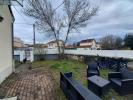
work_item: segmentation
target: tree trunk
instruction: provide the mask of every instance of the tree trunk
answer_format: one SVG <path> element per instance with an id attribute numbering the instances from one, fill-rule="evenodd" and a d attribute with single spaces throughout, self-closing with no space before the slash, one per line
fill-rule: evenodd
<path id="1" fill-rule="evenodd" d="M 65 43 L 63 43 L 63 46 L 61 56 L 64 60 L 65 57 Z"/>
<path id="2" fill-rule="evenodd" d="M 58 49 L 59 54 L 58 55 L 58 59 L 61 59 L 61 52 L 59 42 L 60 41 L 56 39 L 56 41 Z"/>

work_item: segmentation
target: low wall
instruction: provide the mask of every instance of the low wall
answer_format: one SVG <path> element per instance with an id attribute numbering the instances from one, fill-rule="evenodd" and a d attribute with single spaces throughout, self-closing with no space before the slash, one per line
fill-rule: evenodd
<path id="1" fill-rule="evenodd" d="M 88 56 L 98 56 L 103 57 L 118 58 L 133 59 L 133 50 L 65 50 L 65 54 L 79 55 Z"/>
<path id="2" fill-rule="evenodd" d="M 21 61 L 22 62 L 25 57 L 25 55 L 26 55 L 24 50 L 14 50 L 14 60 Z"/>
<path id="3" fill-rule="evenodd" d="M 81 59 L 86 56 L 91 56 L 89 57 L 94 56 L 105 57 L 114 58 L 118 58 L 131 59 L 132 61 L 133 57 L 133 50 L 89 50 L 79 49 L 76 49 L 72 50 L 65 50 L 65 54 L 68 55 L 72 55 L 73 57 L 73 59 L 79 59 L 79 55 L 81 58 Z M 42 56 L 42 58 L 50 60 L 48 59 L 57 59 L 58 57 L 58 49 L 44 49 L 44 53 L 42 53 L 43 58 Z M 38 54 L 35 50 L 33 54 L 33 51 L 34 50 L 30 51 L 30 55 L 27 57 L 29 61 L 30 59 L 31 63 L 32 61 L 37 60 L 37 56 Z M 20 61 L 24 61 L 22 60 L 24 59 L 26 55 L 24 51 L 16 51 L 14 56 L 17 56 L 14 58 L 18 60 L 19 59 L 17 55 L 19 54 L 20 56 Z M 77 55 L 78 57 L 78 58 L 76 57 Z"/>
<path id="4" fill-rule="evenodd" d="M 27 58 L 27 60 L 32 61 L 30 62 L 34 61 L 34 57 L 33 50 L 28 51 L 22 50 L 14 50 L 14 60 L 18 61 L 23 62 L 24 59 Z M 27 54 L 27 52 L 28 52 L 28 53 Z"/>
<path id="5" fill-rule="evenodd" d="M 14 55 L 14 60 L 16 61 L 20 61 L 20 55 Z"/>
<path id="6" fill-rule="evenodd" d="M 49 60 L 54 60 L 58 59 L 58 54 L 42 54 L 41 56 L 36 54 L 34 54 L 34 61 L 36 61 L 40 59 L 44 60 L 42 59 Z"/>

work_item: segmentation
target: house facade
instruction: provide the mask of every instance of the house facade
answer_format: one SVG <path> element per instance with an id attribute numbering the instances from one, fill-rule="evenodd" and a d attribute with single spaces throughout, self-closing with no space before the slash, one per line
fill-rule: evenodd
<path id="1" fill-rule="evenodd" d="M 76 47 L 80 49 L 84 49 L 95 50 L 100 49 L 100 45 L 97 43 L 95 39 L 85 39 L 87 40 L 83 40 L 79 42 L 79 46 Z"/>
<path id="2" fill-rule="evenodd" d="M 49 49 L 53 49 L 58 47 L 56 40 L 52 41 L 51 41 L 46 44 L 48 48 Z M 58 40 L 59 44 L 59 47 L 63 47 L 63 45 L 64 41 L 60 40 Z"/>
<path id="3" fill-rule="evenodd" d="M 83 40 L 79 42 L 79 44 L 78 48 L 93 49 L 96 49 L 96 43 L 95 39 L 85 39 L 87 40 Z"/>
<path id="4" fill-rule="evenodd" d="M 13 43 L 13 25 L 14 19 L 10 6 L 6 5 L 0 5 L 0 16 L 2 19 L 0 22 L 0 83 L 2 83 L 5 79 L 7 77 L 12 73 L 14 69 L 13 66 L 13 47 L 12 49 Z"/>
<path id="5" fill-rule="evenodd" d="M 96 43 L 95 39 L 88 39 L 80 41 L 80 44 L 78 45 L 83 46 L 93 46 L 94 45 L 95 47 Z"/>
<path id="6" fill-rule="evenodd" d="M 14 46 L 13 44 L 14 48 L 21 48 L 25 47 L 24 43 L 20 38 L 16 37 L 14 37 Z"/>

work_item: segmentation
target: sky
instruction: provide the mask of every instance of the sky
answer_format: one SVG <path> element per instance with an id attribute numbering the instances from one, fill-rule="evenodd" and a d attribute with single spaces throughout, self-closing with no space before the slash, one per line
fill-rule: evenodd
<path id="1" fill-rule="evenodd" d="M 98 6 L 99 8 L 97 15 L 93 17 L 89 20 L 88 25 L 84 28 L 81 29 L 80 33 L 73 33 L 71 34 L 68 42 L 71 43 L 79 41 L 85 39 L 94 38 L 98 40 L 98 39 L 102 37 L 110 34 L 117 35 L 123 37 L 124 37 L 126 33 L 133 33 L 133 0 L 90 0 L 91 4 L 94 6 Z M 34 23 L 34 20 L 26 16 L 22 13 L 22 10 L 23 8 L 19 6 L 13 6 L 12 8 L 14 16 L 15 16 L 14 31 L 14 36 L 17 37 L 21 38 L 25 43 L 29 43 L 32 44 L 33 42 L 33 28 L 32 24 Z M 49 41 L 51 40 L 43 34 L 46 34 L 40 33 L 39 33 L 36 29 L 36 43 L 45 43 Z M 52 0 L 53 7 L 55 8 L 62 3 L 62 0 Z M 58 12 L 60 13 L 63 7 L 62 5 L 59 9 L 58 7 Z"/>

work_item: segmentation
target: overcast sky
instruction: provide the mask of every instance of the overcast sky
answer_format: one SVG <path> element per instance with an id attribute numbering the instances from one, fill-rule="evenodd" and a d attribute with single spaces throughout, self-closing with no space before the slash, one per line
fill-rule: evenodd
<path id="1" fill-rule="evenodd" d="M 106 35 L 111 34 L 118 35 L 122 37 L 127 33 L 133 33 L 133 0 L 89 0 L 94 2 L 91 4 L 97 5 L 99 6 L 99 10 L 97 15 L 92 18 L 89 22 L 87 27 L 83 28 L 81 31 L 81 33 L 74 33 L 72 34 L 70 40 L 69 38 L 69 42 L 75 42 L 79 41 L 83 39 L 91 38 L 95 38 L 97 39 Z M 16 6 L 14 7 L 12 7 L 12 8 L 15 18 L 14 31 L 14 35 L 15 37 L 19 37 L 26 43 L 32 43 L 33 41 L 33 29 L 32 25 L 20 24 L 21 23 L 25 23 L 32 24 L 35 22 L 30 18 L 29 18 L 23 14 L 21 10 L 24 8 Z M 37 32 L 36 33 L 36 42 L 41 43 L 45 43 L 50 40 L 49 39 L 45 37 L 46 36 Z M 54 5 L 54 7 L 56 7 L 62 3 L 62 0 L 52 0 Z M 57 10 L 59 11 L 63 8 L 61 7 Z"/>

